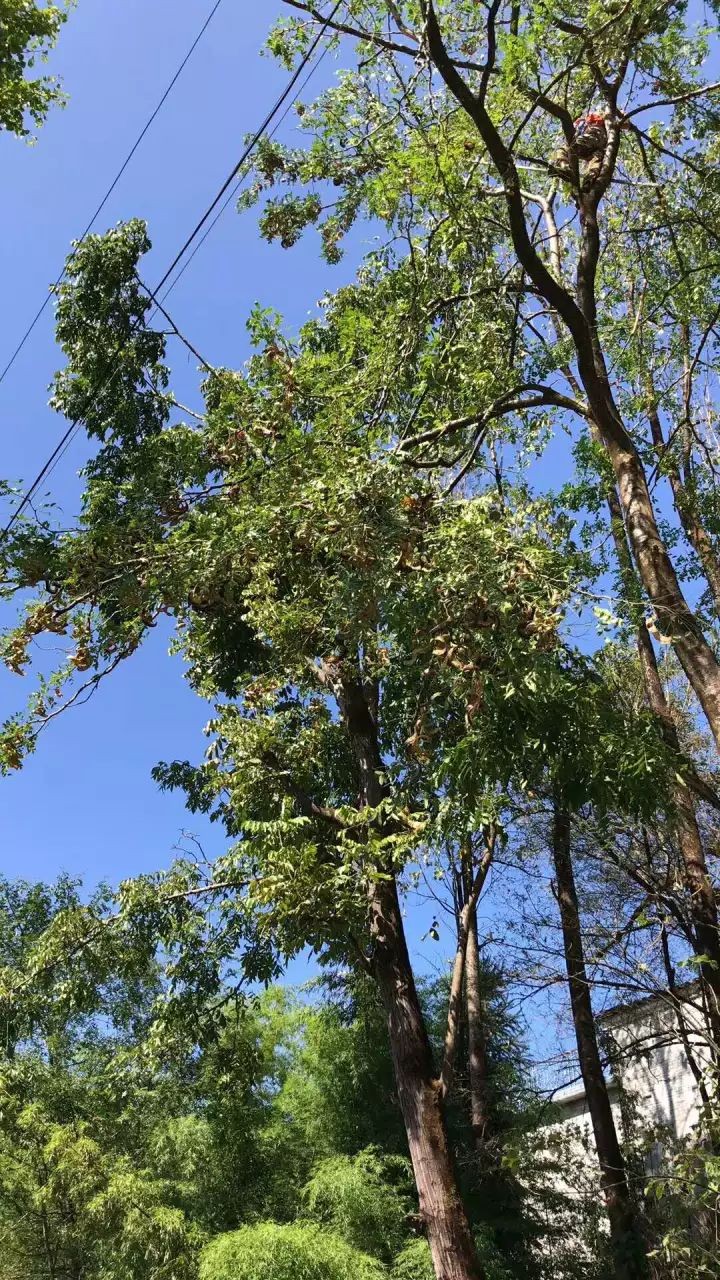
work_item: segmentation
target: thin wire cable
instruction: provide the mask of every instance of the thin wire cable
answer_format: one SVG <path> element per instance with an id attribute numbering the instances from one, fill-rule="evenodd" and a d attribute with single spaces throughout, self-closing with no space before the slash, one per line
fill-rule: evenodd
<path id="1" fill-rule="evenodd" d="M 239 170 L 243 168 L 257 146 L 278 112 L 284 105 L 303 74 L 324 36 L 328 26 L 341 6 L 343 0 L 338 0 L 303 56 L 301 61 L 274 105 L 260 126 L 253 135 L 242 154 L 218 192 L 179 251 L 162 278 L 156 286 L 154 292 L 159 294 L 228 191 L 236 182 Z"/>
<path id="2" fill-rule="evenodd" d="M 217 0 L 150 116 L 146 122 L 78 240 L 62 271 L 50 289 L 0 374 L 0 386 L 10 371 L 48 306 L 56 290 L 64 279 L 70 264 L 103 210 L 171 93 L 203 37 L 223 1 Z"/>
<path id="3" fill-rule="evenodd" d="M 237 180 L 238 172 L 244 167 L 277 113 L 286 103 L 322 40 L 332 19 L 341 7 L 342 0 L 338 0 L 309 46 L 295 71 L 260 127 L 253 135 L 232 171 L 152 292 L 158 295 L 227 193 Z M 72 420 L 57 445 L 24 495 L 21 501 L 0 533 L 0 539 L 4 540 L 31 501 L 39 486 L 59 461 L 96 399 L 115 377 L 118 372 L 114 368 L 91 393 L 82 414 Z"/>
<path id="4" fill-rule="evenodd" d="M 182 333 L 163 305 L 179 282 L 239 191 L 247 174 L 247 170 L 240 177 L 178 273 L 175 279 L 171 282 L 160 300 L 154 291 L 138 277 L 140 285 L 154 304 L 155 311 L 160 311 L 169 322 L 175 335 L 199 361 L 208 372 L 213 372 L 213 368 Z M 284 122 L 297 99 L 319 68 L 327 52 L 326 48 L 303 81 L 268 135 L 268 139 L 272 139 Z M 79 419 L 59 444 L 56 456 L 49 460 L 47 469 L 43 474 L 42 479 L 52 472 L 72 442 L 73 433 L 82 425 Z"/>
<path id="5" fill-rule="evenodd" d="M 238 195 L 243 182 L 247 176 L 247 169 L 238 179 L 220 208 L 185 262 L 175 278 L 169 285 L 162 297 L 163 302 L 168 298 L 192 263 L 194 259 L 207 240 L 227 209 Z M 288 115 L 294 104 L 309 82 L 317 72 L 327 52 L 327 47 L 315 63 L 276 123 L 273 129 L 267 136 L 270 141 L 276 134 Z"/>

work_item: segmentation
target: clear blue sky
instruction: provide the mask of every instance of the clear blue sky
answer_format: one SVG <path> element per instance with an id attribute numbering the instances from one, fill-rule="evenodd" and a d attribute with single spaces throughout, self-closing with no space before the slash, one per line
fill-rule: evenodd
<path id="1" fill-rule="evenodd" d="M 149 773 L 157 759 L 201 756 L 207 710 L 183 684 L 178 661 L 167 658 L 167 636 L 155 635 L 147 647 L 103 686 L 91 703 L 52 724 L 22 772 L 0 782 L 0 867 L 9 877 L 52 878 L 63 868 L 95 882 L 165 865 L 183 826 L 198 830 L 177 796 L 159 795 Z M 8 136 L 0 136 L 4 197 L 0 210 L 0 240 L 5 304 L 0 313 L 0 368 L 62 265 L 72 238 L 80 233 L 211 8 L 211 0 L 81 0 L 62 34 L 49 69 L 61 76 L 70 99 L 65 110 L 54 112 L 31 148 Z M 159 279 L 242 150 L 244 137 L 258 126 L 288 75 L 260 51 L 273 18 L 283 10 L 280 0 L 226 0 L 97 225 L 100 230 L 132 215 L 147 218 L 154 247 L 146 278 Z M 353 264 L 331 270 L 322 265 L 313 239 L 289 253 L 260 242 L 253 214 L 238 215 L 231 207 L 183 279 L 169 303 L 178 322 L 210 361 L 238 366 L 248 353 L 244 320 L 256 300 L 285 312 L 291 325 L 301 321 L 324 291 L 345 279 Z M 50 307 L 0 390 L 0 476 L 30 481 L 61 436 L 66 424 L 47 408 L 47 385 L 61 360 L 54 343 Z M 81 436 L 48 483 L 54 499 L 74 514 L 85 445 Z M 22 706 L 31 683 L 5 673 L 0 678 L 0 717 Z M 182 349 L 173 353 L 182 387 L 190 398 L 197 382 L 193 360 Z M 221 833 L 213 828 L 206 847 L 217 851 Z M 317 85 L 334 71 L 329 59 L 318 74 Z"/>

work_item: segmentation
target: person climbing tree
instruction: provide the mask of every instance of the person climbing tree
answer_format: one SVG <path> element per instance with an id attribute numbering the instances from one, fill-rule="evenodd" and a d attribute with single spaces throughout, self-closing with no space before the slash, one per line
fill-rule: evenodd
<path id="1" fill-rule="evenodd" d="M 552 158 L 551 163 L 554 169 L 564 180 L 572 183 L 576 178 L 574 161 L 579 162 L 577 174 L 583 191 L 588 190 L 598 177 L 601 167 L 608 139 L 607 129 L 604 115 L 599 112 L 589 112 L 573 121 L 574 135 L 571 145 L 566 142 L 559 147 Z"/>

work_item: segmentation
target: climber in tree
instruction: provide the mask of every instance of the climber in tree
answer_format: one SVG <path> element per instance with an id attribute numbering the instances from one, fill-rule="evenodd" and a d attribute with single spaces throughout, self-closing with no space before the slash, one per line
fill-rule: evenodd
<path id="1" fill-rule="evenodd" d="M 574 148 L 579 158 L 587 158 L 605 150 L 607 143 L 607 135 L 605 119 L 602 113 L 591 112 L 574 120 L 575 133 Z"/>
<path id="2" fill-rule="evenodd" d="M 574 120 L 575 131 L 572 146 L 572 150 L 577 159 L 582 162 L 582 190 L 587 190 L 595 180 L 599 172 L 607 143 L 607 131 L 604 115 L 598 112 L 590 112 Z M 572 169 L 568 147 L 565 143 L 552 157 L 552 168 L 567 181 L 572 178 Z"/>

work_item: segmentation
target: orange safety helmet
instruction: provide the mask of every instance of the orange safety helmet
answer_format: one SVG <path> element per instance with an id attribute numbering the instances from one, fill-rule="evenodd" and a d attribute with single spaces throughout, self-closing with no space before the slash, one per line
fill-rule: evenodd
<path id="1" fill-rule="evenodd" d="M 573 122 L 576 128 L 581 124 L 593 126 L 605 125 L 605 116 L 601 113 L 595 112 L 591 112 L 579 117 Z"/>

